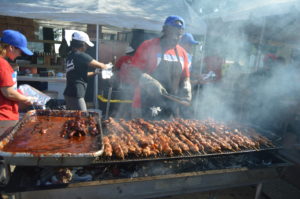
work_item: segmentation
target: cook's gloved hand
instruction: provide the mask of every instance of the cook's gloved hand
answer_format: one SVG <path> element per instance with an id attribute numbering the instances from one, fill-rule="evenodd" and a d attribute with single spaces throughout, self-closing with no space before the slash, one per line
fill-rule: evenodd
<path id="1" fill-rule="evenodd" d="M 186 100 L 187 102 L 191 102 L 192 98 L 192 89 L 191 85 L 190 80 L 191 79 L 187 78 L 183 80 L 181 92 L 182 94 L 181 93 L 182 98 Z"/>
<path id="2" fill-rule="evenodd" d="M 142 73 L 141 77 L 140 77 L 139 81 L 141 88 L 146 90 L 147 93 L 152 95 L 155 94 L 160 94 L 160 95 L 164 94 L 168 94 L 167 90 L 161 85 L 161 83 L 154 78 L 148 74 L 146 73 Z"/>

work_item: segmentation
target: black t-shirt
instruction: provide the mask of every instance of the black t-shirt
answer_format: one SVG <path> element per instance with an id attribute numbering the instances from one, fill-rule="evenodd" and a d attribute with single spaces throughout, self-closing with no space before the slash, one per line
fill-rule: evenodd
<path id="1" fill-rule="evenodd" d="M 85 92 L 86 92 L 88 78 L 87 74 L 88 70 L 88 65 L 93 59 L 91 56 L 83 52 L 77 51 L 75 51 L 68 55 L 66 62 L 66 73 L 67 83 L 66 88 L 64 92 L 64 95 L 71 97 L 75 97 L 80 98 L 85 96 Z"/>

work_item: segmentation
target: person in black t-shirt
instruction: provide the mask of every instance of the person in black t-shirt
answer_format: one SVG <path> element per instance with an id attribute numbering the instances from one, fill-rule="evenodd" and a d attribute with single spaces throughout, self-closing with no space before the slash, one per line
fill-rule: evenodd
<path id="1" fill-rule="evenodd" d="M 66 104 L 68 110 L 80 110 L 85 111 L 87 110 L 86 103 L 84 99 L 87 87 L 88 76 L 97 75 L 101 71 L 98 69 L 107 69 L 111 67 L 111 65 L 102 63 L 97 61 L 85 52 L 88 46 L 93 47 L 94 45 L 90 40 L 88 35 L 84 32 L 80 31 L 75 31 L 72 36 L 71 46 L 71 50 L 67 57 L 66 64 L 66 74 L 67 82 L 66 87 L 64 93 Z M 88 72 L 88 67 L 90 66 L 96 68 L 95 72 Z"/>

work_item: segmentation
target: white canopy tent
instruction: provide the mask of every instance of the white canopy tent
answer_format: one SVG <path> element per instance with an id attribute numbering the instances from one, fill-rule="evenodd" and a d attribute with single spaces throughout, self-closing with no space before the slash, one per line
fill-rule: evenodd
<path id="1" fill-rule="evenodd" d="M 196 34 L 205 34 L 206 30 L 206 26 L 204 22 L 185 0 L 152 0 L 148 1 L 128 0 L 47 0 L 1 0 L 0 5 L 0 15 L 13 16 L 36 19 L 57 20 L 83 23 L 90 24 L 108 25 L 132 29 L 140 29 L 160 31 L 165 18 L 170 15 L 179 15 L 185 19 L 187 26 L 187 31 Z"/>

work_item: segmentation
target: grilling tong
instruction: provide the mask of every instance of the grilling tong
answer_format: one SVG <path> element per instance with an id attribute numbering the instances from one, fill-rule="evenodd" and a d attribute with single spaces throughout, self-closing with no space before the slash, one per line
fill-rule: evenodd
<path id="1" fill-rule="evenodd" d="M 185 106 L 189 106 L 191 105 L 190 102 L 189 102 L 184 99 L 177 96 L 172 95 L 168 94 L 162 94 L 162 96 L 167 98 L 168 99 L 178 103 Z"/>

